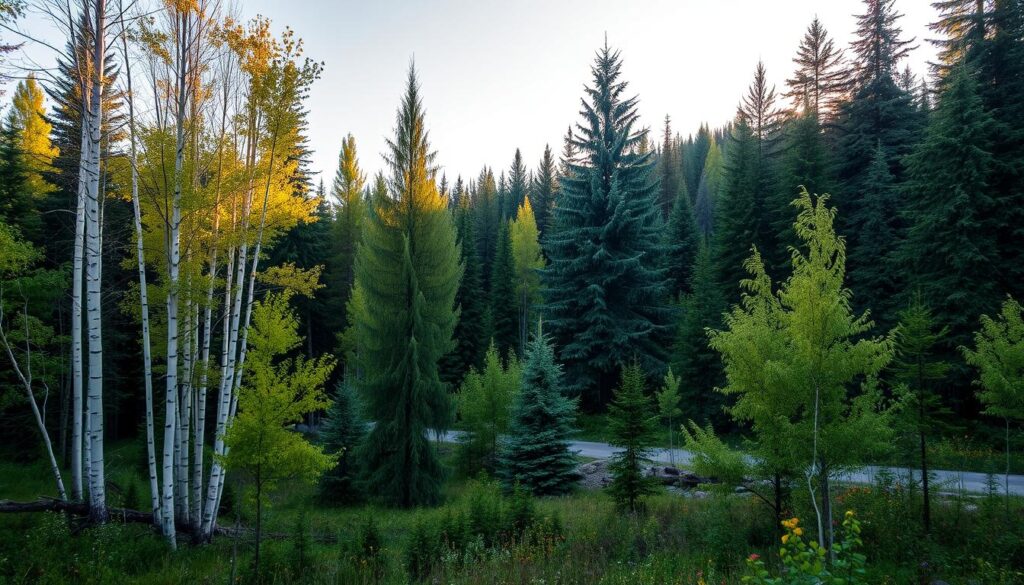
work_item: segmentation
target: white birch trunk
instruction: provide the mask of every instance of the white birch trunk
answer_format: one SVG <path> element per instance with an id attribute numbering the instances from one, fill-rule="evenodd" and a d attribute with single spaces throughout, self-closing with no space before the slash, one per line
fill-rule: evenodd
<path id="1" fill-rule="evenodd" d="M 87 169 L 85 262 L 86 274 L 86 310 L 89 347 L 89 373 L 87 397 L 89 412 L 89 428 L 88 439 L 90 454 L 89 486 L 90 490 L 90 515 L 95 522 L 105 522 L 107 518 L 105 491 L 103 407 L 103 362 L 101 304 L 101 239 L 102 227 L 99 186 L 103 111 L 102 98 L 104 81 L 106 10 L 105 0 L 95 0 L 95 23 L 93 33 L 92 78 L 88 114 L 86 122 L 89 129 L 90 143 Z"/>

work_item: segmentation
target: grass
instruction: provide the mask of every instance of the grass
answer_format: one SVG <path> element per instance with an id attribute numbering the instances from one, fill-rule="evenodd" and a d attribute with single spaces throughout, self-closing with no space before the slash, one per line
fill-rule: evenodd
<path id="1" fill-rule="evenodd" d="M 451 479 L 446 485 L 443 505 L 430 509 L 399 510 L 371 505 L 351 507 L 317 507 L 312 486 L 288 484 L 274 496 L 265 516 L 267 532 L 293 536 L 301 518 L 313 541 L 303 550 L 294 538 L 274 538 L 264 543 L 264 575 L 273 583 L 408 583 L 416 534 L 430 526 L 424 582 L 450 584 L 514 583 L 533 584 L 740 584 L 747 555 L 756 552 L 773 559 L 776 535 L 773 519 L 764 506 L 748 497 L 733 494 L 694 499 L 663 493 L 649 499 L 646 513 L 636 517 L 618 513 L 605 493 L 581 491 L 567 497 L 536 500 L 533 526 L 515 537 L 505 531 L 512 503 L 487 481 Z M 951 583 L 1007 584 L 1024 582 L 1024 502 L 993 497 L 967 500 L 947 499 L 935 502 L 933 538 L 925 540 L 917 522 L 919 494 L 891 481 L 871 487 L 837 488 L 837 512 L 854 508 L 863 522 L 870 584 L 916 583 L 941 578 Z M 194 546 L 183 540 L 176 553 L 148 526 L 115 524 L 80 529 L 58 514 L 0 514 L 0 583 L 224 583 L 233 572 L 240 578 L 248 578 L 252 544 L 246 539 L 217 538 L 212 545 Z M 0 498 L 25 500 L 54 492 L 45 465 L 0 462 Z M 147 494 L 140 444 L 117 444 L 109 450 L 111 484 L 126 485 L 136 481 L 144 502 Z M 476 532 L 494 523 L 494 535 L 465 537 L 456 547 L 446 527 L 459 517 Z M 798 485 L 794 492 L 792 514 L 811 519 L 810 502 Z M 383 546 L 371 556 L 364 551 L 367 528 L 372 519 Z M 251 511 L 245 498 L 238 498 L 237 513 L 242 524 L 251 524 Z M 121 488 L 112 491 L 114 500 L 123 497 Z"/>

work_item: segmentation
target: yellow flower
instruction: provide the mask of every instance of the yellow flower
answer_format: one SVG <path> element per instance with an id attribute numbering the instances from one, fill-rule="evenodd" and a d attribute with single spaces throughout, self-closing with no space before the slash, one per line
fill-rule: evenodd
<path id="1" fill-rule="evenodd" d="M 799 527 L 798 527 L 794 529 L 793 532 L 796 536 L 802 536 L 803 534 L 803 529 Z"/>
<path id="2" fill-rule="evenodd" d="M 782 544 L 787 544 L 790 537 L 790 534 L 787 533 L 781 537 Z"/>
<path id="3" fill-rule="evenodd" d="M 847 510 L 845 514 L 845 518 L 848 519 L 852 518 L 855 514 L 853 510 Z"/>

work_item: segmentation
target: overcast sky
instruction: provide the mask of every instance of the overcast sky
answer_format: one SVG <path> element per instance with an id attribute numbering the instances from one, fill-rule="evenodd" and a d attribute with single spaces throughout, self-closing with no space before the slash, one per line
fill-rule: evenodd
<path id="1" fill-rule="evenodd" d="M 687 135 L 704 122 L 716 127 L 731 119 L 759 59 L 764 61 L 771 79 L 782 92 L 784 79 L 792 73 L 792 59 L 804 31 L 816 14 L 843 48 L 851 40 L 857 14 L 863 11 L 861 0 L 669 0 L 647 1 L 603 0 L 452 0 L 441 2 L 384 0 L 237 0 L 240 13 L 248 18 L 260 13 L 271 18 L 277 30 L 290 25 L 306 42 L 307 56 L 326 62 L 323 78 L 314 85 L 310 99 L 310 140 L 315 153 L 313 166 L 330 185 L 343 135 L 355 135 L 362 165 L 370 174 L 381 168 L 385 137 L 390 135 L 410 60 L 414 58 L 420 77 L 432 144 L 449 178 L 474 176 L 484 164 L 507 169 L 517 146 L 532 169 L 547 142 L 558 153 L 567 126 L 578 119 L 579 102 L 594 54 L 607 33 L 610 45 L 622 51 L 624 76 L 640 99 L 641 123 L 659 133 L 664 115 L 670 114 L 675 130 Z M 919 40 L 909 63 L 917 74 L 925 73 L 934 53 L 926 25 L 936 17 L 929 0 L 897 0 L 905 36 Z M 30 19 L 23 26 L 29 30 L 43 25 Z"/>

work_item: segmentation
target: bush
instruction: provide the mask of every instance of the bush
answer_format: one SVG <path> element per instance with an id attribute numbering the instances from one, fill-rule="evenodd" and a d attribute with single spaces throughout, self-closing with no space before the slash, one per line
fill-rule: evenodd
<path id="1" fill-rule="evenodd" d="M 847 511 L 842 525 L 843 530 L 832 546 L 830 559 L 829 551 L 813 540 L 803 538 L 804 531 L 796 517 L 782 523 L 786 532 L 781 538 L 782 545 L 778 553 L 783 566 L 782 576 L 773 578 L 758 554 L 750 555 L 747 562 L 749 574 L 743 578 L 743 583 L 755 585 L 817 585 L 823 583 L 834 585 L 867 585 L 866 574 L 866 556 L 859 552 L 862 545 L 860 524 L 853 511 Z"/>

